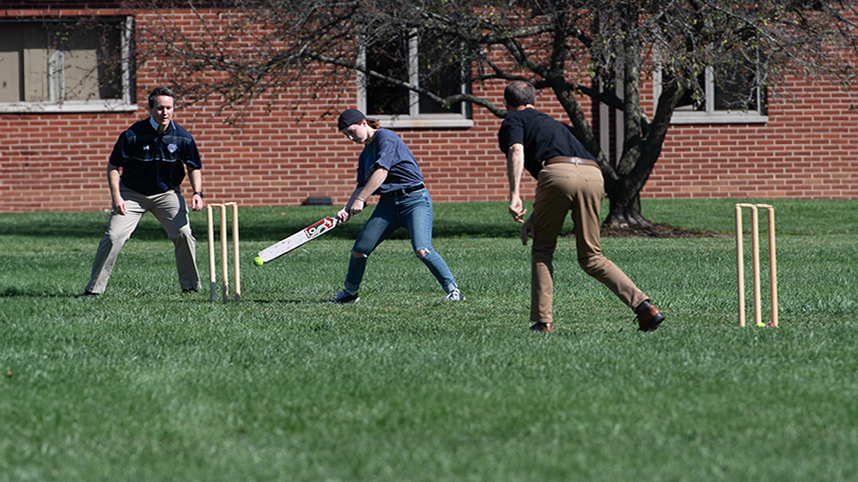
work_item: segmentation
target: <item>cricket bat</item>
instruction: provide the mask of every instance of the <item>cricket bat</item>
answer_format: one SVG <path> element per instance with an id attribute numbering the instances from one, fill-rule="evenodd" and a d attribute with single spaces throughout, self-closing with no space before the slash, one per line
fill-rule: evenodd
<path id="1" fill-rule="evenodd" d="M 335 217 L 326 217 L 290 236 L 266 248 L 259 252 L 257 258 L 254 260 L 257 265 L 261 265 L 288 253 L 293 250 L 333 229 L 339 224 L 339 220 Z"/>

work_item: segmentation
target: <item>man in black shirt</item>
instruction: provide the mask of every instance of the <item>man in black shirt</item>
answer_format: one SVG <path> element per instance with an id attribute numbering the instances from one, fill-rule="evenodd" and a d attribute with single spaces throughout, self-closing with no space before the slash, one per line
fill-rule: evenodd
<path id="1" fill-rule="evenodd" d="M 530 330 L 542 332 L 552 332 L 553 314 L 553 257 L 558 237 L 567 213 L 571 211 L 575 227 L 578 261 L 583 270 L 609 288 L 618 298 L 635 311 L 641 332 L 655 330 L 664 319 L 664 315 L 652 304 L 647 296 L 612 262 L 602 255 L 600 245 L 600 209 L 604 192 L 604 182 L 600 168 L 591 155 L 563 124 L 534 108 L 535 88 L 527 82 L 515 81 L 506 87 L 503 95 L 509 113 L 502 124 L 498 134 L 500 149 L 507 155 L 507 170 L 510 186 L 509 211 L 515 220 L 522 223 L 522 241 L 526 246 L 528 235 L 533 235 L 532 256 L 532 286 L 530 319 L 534 322 Z M 520 180 L 524 168 L 538 181 L 533 212 L 526 222 L 523 217 L 525 213 L 520 196 Z"/>
<path id="2" fill-rule="evenodd" d="M 175 255 L 180 284 L 184 293 L 200 290 L 200 278 L 195 259 L 195 239 L 191 232 L 187 207 L 180 190 L 186 168 L 193 192 L 191 209 L 198 211 L 204 207 L 201 189 L 201 159 L 193 137 L 183 128 L 173 121 L 175 94 L 165 87 L 158 87 L 151 92 L 148 99 L 151 116 L 134 124 L 119 136 L 108 162 L 107 175 L 113 209 L 107 229 L 98 246 L 90 280 L 85 289 L 83 297 L 93 297 L 104 292 L 120 250 L 135 229 L 140 219 L 146 212 L 151 211 L 164 227 L 175 246 Z"/>

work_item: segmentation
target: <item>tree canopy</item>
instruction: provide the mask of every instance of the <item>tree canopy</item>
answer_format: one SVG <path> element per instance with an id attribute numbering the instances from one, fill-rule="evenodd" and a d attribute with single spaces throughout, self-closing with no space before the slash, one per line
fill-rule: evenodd
<path id="1" fill-rule="evenodd" d="M 173 5 L 197 11 L 197 30 L 177 28 L 161 0 L 128 0 L 132 8 L 162 11 L 153 33 L 174 63 L 174 79 L 191 97 L 203 101 L 214 95 L 233 116 L 268 94 L 303 86 L 313 91 L 341 89 L 358 71 L 369 80 L 391 88 L 410 90 L 442 107 L 464 101 L 503 118 L 505 109 L 468 89 L 444 89 L 444 85 L 475 85 L 496 81 L 525 80 L 554 95 L 567 114 L 570 130 L 600 162 L 611 206 L 606 224 L 647 225 L 640 213 L 639 194 L 658 158 L 674 112 L 682 104 L 696 110 L 712 99 L 707 80 L 716 79 L 721 106 L 736 110 L 765 108 L 765 92 L 786 86 L 789 75 L 816 76 L 849 89 L 855 76 L 856 14 L 853 2 L 814 0 L 761 0 L 748 5 L 726 0 L 244 0 L 225 2 L 173 1 Z M 622 153 L 612 160 L 603 152 L 581 105 L 583 97 L 617 110 L 622 119 Z M 661 88 L 654 110 L 648 114 L 641 103 L 642 81 L 658 76 Z M 419 45 L 419 76 L 410 75 L 406 67 L 411 60 L 410 41 Z M 140 58 L 147 58 L 146 46 L 141 47 Z"/>

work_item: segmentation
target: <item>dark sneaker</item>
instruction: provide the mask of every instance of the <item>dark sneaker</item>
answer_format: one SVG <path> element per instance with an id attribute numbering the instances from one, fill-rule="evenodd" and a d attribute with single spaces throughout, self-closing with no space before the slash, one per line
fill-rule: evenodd
<path id="1" fill-rule="evenodd" d="M 660 324 L 664 321 L 665 317 L 655 305 L 649 304 L 642 312 L 638 314 L 637 318 L 639 325 L 639 330 L 645 332 L 656 330 Z"/>
<path id="2" fill-rule="evenodd" d="M 332 299 L 326 303 L 333 304 L 350 304 L 358 302 L 359 298 L 358 294 L 352 295 L 345 291 L 346 290 L 342 290 Z"/>
<path id="3" fill-rule="evenodd" d="M 543 332 L 548 333 L 554 331 L 551 323 L 536 322 L 535 324 L 530 327 L 530 330 L 536 332 Z"/>
<path id="4" fill-rule="evenodd" d="M 461 301 L 465 300 L 465 297 L 461 293 L 459 290 L 453 290 L 453 291 L 449 293 L 446 297 L 447 300 L 456 301 Z"/>

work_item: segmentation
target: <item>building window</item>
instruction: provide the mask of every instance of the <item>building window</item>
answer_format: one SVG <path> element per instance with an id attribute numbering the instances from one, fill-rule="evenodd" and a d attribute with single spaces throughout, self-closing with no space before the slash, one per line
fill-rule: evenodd
<path id="1" fill-rule="evenodd" d="M 470 127 L 474 124 L 470 117 L 470 104 L 461 101 L 450 106 L 444 106 L 427 97 L 402 86 L 359 73 L 358 78 L 358 107 L 371 117 L 379 118 L 386 127 L 428 128 L 433 127 Z M 440 68 L 433 67 L 434 53 L 425 44 L 422 49 L 416 35 L 401 35 L 362 53 L 361 60 L 366 68 L 413 85 L 422 86 L 442 97 L 468 92 L 469 85 L 465 82 L 462 67 L 446 65 Z"/>
<path id="2" fill-rule="evenodd" d="M 44 19 L 29 21 L 0 22 L 0 112 L 77 112 L 123 110 L 137 110 L 131 99 L 130 39 L 131 19 L 110 17 L 93 19 Z"/>
<path id="3" fill-rule="evenodd" d="M 737 69 L 729 73 L 717 75 L 712 67 L 707 67 L 697 80 L 703 91 L 697 94 L 689 92 L 679 102 L 671 120 L 671 124 L 717 124 L 740 123 L 767 123 L 766 98 L 765 89 L 754 87 L 754 78 L 745 69 Z M 656 97 L 661 93 L 662 72 L 658 71 L 655 76 L 656 84 Z"/>

